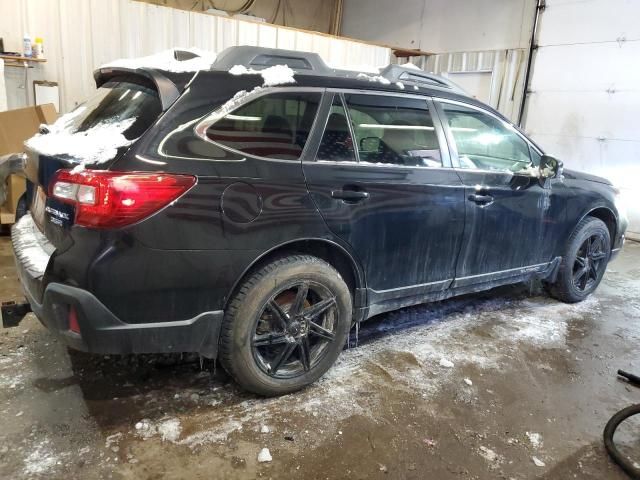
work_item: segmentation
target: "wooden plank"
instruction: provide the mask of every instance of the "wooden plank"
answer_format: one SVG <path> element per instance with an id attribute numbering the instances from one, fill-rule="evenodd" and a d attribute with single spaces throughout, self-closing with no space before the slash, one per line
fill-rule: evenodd
<path id="1" fill-rule="evenodd" d="M 43 63 L 47 61 L 47 59 L 45 58 L 39 58 L 29 57 L 10 55 L 6 55 L 0 54 L 0 58 L 4 59 L 2 60 L 7 60 L 19 62 L 34 62 Z"/>

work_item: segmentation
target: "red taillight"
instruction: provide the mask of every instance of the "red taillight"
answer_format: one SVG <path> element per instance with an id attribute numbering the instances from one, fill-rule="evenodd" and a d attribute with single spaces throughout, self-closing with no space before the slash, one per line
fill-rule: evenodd
<path id="1" fill-rule="evenodd" d="M 196 182 L 195 176 L 159 173 L 131 173 L 89 170 L 74 174 L 69 170 L 59 170 L 51 183 L 49 195 L 59 200 L 76 206 L 75 224 L 97 228 L 115 228 L 130 225 L 144 219 L 171 203 L 192 187 Z"/>
<path id="2" fill-rule="evenodd" d="M 69 326 L 68 324 L 68 329 L 72 332 L 79 334 L 80 334 L 80 329 L 78 321 L 77 313 L 76 309 L 72 304 L 69 308 L 68 320 Z"/>

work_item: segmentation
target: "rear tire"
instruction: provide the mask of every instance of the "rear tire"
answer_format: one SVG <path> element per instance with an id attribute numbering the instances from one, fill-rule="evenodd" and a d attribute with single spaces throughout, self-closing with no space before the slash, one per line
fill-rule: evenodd
<path id="1" fill-rule="evenodd" d="M 339 273 L 330 265 L 321 259 L 307 255 L 293 255 L 276 260 L 253 273 L 245 280 L 227 308 L 221 331 L 220 346 L 220 359 L 223 366 L 242 388 L 264 396 L 282 395 L 298 390 L 318 380 L 333 364 L 343 348 L 349 332 L 352 318 L 352 301 L 350 291 Z"/>
<path id="2" fill-rule="evenodd" d="M 575 303 L 586 299 L 598 286 L 601 281 L 610 257 L 611 243 L 609 230 L 602 220 L 592 217 L 586 217 L 578 225 L 570 237 L 560 265 L 556 282 L 548 287 L 553 297 L 567 303 Z"/>

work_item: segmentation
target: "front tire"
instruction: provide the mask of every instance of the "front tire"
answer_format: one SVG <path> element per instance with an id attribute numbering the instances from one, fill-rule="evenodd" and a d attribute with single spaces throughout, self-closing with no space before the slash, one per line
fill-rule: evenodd
<path id="1" fill-rule="evenodd" d="M 352 319 L 352 301 L 350 291 L 339 273 L 330 265 L 321 259 L 307 255 L 293 255 L 279 259 L 256 271 L 247 278 L 229 304 L 222 326 L 220 345 L 220 359 L 223 366 L 243 389 L 265 396 L 281 395 L 298 390 L 316 381 L 332 366 L 346 342 Z"/>
<path id="2" fill-rule="evenodd" d="M 592 217 L 586 217 L 578 225 L 569 239 L 559 270 L 557 280 L 549 289 L 552 296 L 566 303 L 575 303 L 586 299 L 598 286 L 601 281 L 610 257 L 611 243 L 609 230 L 602 220 Z"/>

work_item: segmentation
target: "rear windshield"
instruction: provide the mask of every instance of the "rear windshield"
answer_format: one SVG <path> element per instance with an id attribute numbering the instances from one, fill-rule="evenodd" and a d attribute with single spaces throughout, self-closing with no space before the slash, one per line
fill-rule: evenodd
<path id="1" fill-rule="evenodd" d="M 122 133 L 127 140 L 132 140 L 138 138 L 148 129 L 161 113 L 161 103 L 157 92 L 153 85 L 136 76 L 123 76 L 114 78 L 101 86 L 93 96 L 77 109 L 77 113 L 66 125 L 66 130 L 73 133 L 86 131 L 101 124 L 108 124 L 132 120 L 131 125 Z"/>

